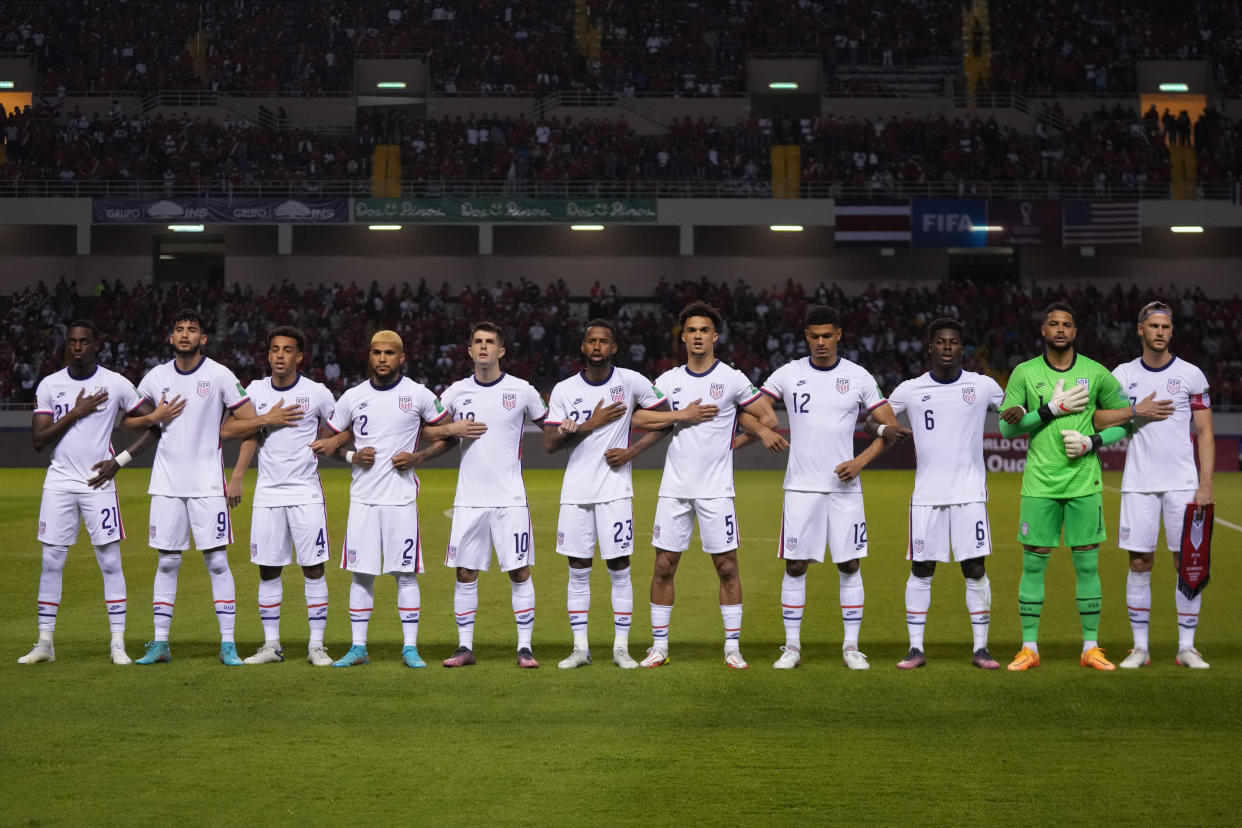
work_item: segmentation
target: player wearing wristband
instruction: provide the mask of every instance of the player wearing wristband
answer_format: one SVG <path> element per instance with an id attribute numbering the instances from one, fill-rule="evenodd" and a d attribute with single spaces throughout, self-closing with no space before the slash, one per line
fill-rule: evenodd
<path id="1" fill-rule="evenodd" d="M 1045 573 L 1052 548 L 1059 545 L 1063 526 L 1076 574 L 1076 595 L 1083 639 L 1081 665 L 1101 670 L 1114 670 L 1097 643 L 1101 596 L 1098 568 L 1098 544 L 1106 538 L 1103 519 L 1101 467 L 1095 452 L 1072 458 L 1066 455 L 1066 431 L 1095 436 L 1101 445 L 1124 437 L 1124 430 L 1096 435 L 1091 418 L 1100 409 L 1116 411 L 1128 418 L 1133 411 L 1116 378 L 1097 362 L 1077 353 L 1073 345 L 1077 330 L 1073 308 L 1063 303 L 1053 303 L 1045 310 L 1041 331 L 1045 345 L 1045 353 L 1016 367 L 1009 380 L 1002 406 L 1001 434 L 1008 438 L 1029 433 L 1029 445 L 1023 477 L 1018 541 L 1023 545 L 1023 572 L 1019 585 L 1019 607 L 1024 643 L 1008 670 L 1021 671 L 1039 666 L 1038 631 L 1043 606 Z M 1139 413 L 1162 419 L 1168 412 L 1148 398 L 1141 403 Z"/>
<path id="2" fill-rule="evenodd" d="M 121 563 L 120 541 L 126 538 L 113 478 L 119 469 L 158 438 L 158 428 L 153 435 L 150 426 L 175 419 L 185 405 L 182 401 L 162 402 L 157 412 L 123 376 L 96 364 L 99 337 L 96 326 L 88 320 L 74 320 L 67 325 L 65 346 L 66 368 L 44 378 L 38 385 L 31 431 L 35 451 L 54 445 L 44 485 L 38 523 L 38 537 L 43 549 L 37 604 L 38 641 L 31 651 L 17 660 L 25 665 L 55 660 L 54 633 L 61 597 L 63 571 L 70 547 L 76 542 L 80 524 L 85 522 L 103 579 L 105 603 L 111 633 L 110 658 L 115 665 L 132 664 L 125 650 L 124 637 L 127 613 L 127 591 Z M 110 442 L 113 427 L 119 424 L 123 429 L 145 431 L 132 446 L 113 457 Z"/>

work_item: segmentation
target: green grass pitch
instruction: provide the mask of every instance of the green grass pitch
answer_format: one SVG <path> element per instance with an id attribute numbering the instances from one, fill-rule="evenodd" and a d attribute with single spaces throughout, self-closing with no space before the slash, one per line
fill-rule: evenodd
<path id="1" fill-rule="evenodd" d="M 571 643 L 565 611 L 566 565 L 553 549 L 560 472 L 527 472 L 537 547 L 535 652 L 545 666 L 536 672 L 516 669 L 508 580 L 496 570 L 481 576 L 477 667 L 447 672 L 437 664 L 455 648 L 451 571 L 442 565 L 455 473 L 424 472 L 421 505 L 425 556 L 420 649 L 432 667 L 418 672 L 402 668 L 393 579 L 378 580 L 369 667 L 316 670 L 302 661 L 306 639 L 300 570 L 286 570 L 282 631 L 287 663 L 227 670 L 215 661 L 218 638 L 206 572 L 192 552 L 182 567 L 169 666 L 119 668 L 107 663 L 107 631 L 98 571 L 84 535 L 70 553 L 56 641 L 56 663 L 16 665 L 33 640 L 39 548 L 34 539 L 42 470 L 0 470 L 0 526 L 6 566 L 0 585 L 0 766 L 3 770 L 0 825 L 305 824 L 527 825 L 984 824 L 1236 824 L 1242 804 L 1237 767 L 1242 731 L 1242 576 L 1237 565 L 1242 533 L 1217 522 L 1213 582 L 1207 589 L 1198 644 L 1213 668 L 1195 673 L 1175 666 L 1174 578 L 1167 554 L 1158 556 L 1153 588 L 1152 667 L 1105 675 L 1078 667 L 1079 634 L 1069 557 L 1061 550 L 1051 563 L 1041 642 L 1044 665 L 1028 675 L 972 669 L 961 570 L 945 564 L 937 572 L 927 630 L 928 667 L 908 674 L 894 668 L 907 646 L 904 618 L 906 510 L 913 474 L 876 471 L 864 475 L 870 539 L 862 643 L 873 669 L 859 674 L 843 668 L 835 569 L 812 567 L 804 628 L 804 666 L 788 673 L 770 669 L 784 637 L 778 607 L 781 565 L 774 557 L 782 501 L 779 472 L 737 474 L 745 611 L 742 647 L 752 669 L 737 673 L 724 667 L 716 581 L 707 557 L 693 547 L 681 565 L 668 668 L 623 672 L 610 665 L 610 592 L 602 563 L 594 566 L 591 626 L 596 664 L 573 672 L 555 669 Z M 992 475 L 991 520 L 997 546 L 988 566 L 994 593 L 991 650 L 1005 664 L 1020 643 L 1015 594 L 1020 565 L 1016 535 L 1018 475 Z M 148 606 L 155 560 L 145 544 L 146 471 L 121 474 L 131 656 L 152 633 Z M 647 594 L 652 562 L 648 539 L 659 473 L 637 472 L 636 481 L 635 619 L 630 650 L 639 656 L 650 642 Z M 1102 548 L 1102 644 L 1119 660 L 1131 641 L 1124 603 L 1125 556 L 1111 541 Z M 248 503 L 234 513 L 239 650 L 246 656 L 262 641 L 255 601 L 257 570 L 247 561 Z M 348 646 L 347 574 L 330 567 L 329 652 L 338 657 Z M 347 507 L 347 472 L 336 467 L 323 472 L 334 543 L 339 544 Z M 1220 518 L 1242 524 L 1242 477 L 1222 474 L 1216 490 Z M 1110 535 L 1116 531 L 1117 494 L 1104 495 Z"/>

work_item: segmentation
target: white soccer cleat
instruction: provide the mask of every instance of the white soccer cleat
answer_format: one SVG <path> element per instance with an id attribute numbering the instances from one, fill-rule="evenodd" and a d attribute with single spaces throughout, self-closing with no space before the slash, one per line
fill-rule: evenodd
<path id="1" fill-rule="evenodd" d="M 50 662 L 55 660 L 54 648 L 50 646 L 45 646 L 40 643 L 36 643 L 30 652 L 18 659 L 18 664 L 31 664 L 43 662 Z"/>
<path id="2" fill-rule="evenodd" d="M 640 667 L 639 662 L 634 659 L 629 653 L 627 648 L 623 647 L 616 647 L 613 651 L 612 659 L 614 664 L 623 669 L 634 669 Z"/>
<path id="3" fill-rule="evenodd" d="M 845 666 L 852 670 L 868 670 L 870 667 L 867 657 L 856 648 L 852 647 L 844 650 L 842 655 Z"/>
<path id="4" fill-rule="evenodd" d="M 1194 669 L 1208 669 L 1211 665 L 1204 660 L 1200 653 L 1192 647 L 1179 651 L 1176 657 L 1176 664 Z"/>
<path id="5" fill-rule="evenodd" d="M 1125 669 L 1136 669 L 1150 665 L 1150 657 L 1148 651 L 1139 649 L 1132 649 L 1126 657 L 1119 662 L 1118 667 Z"/>
<path id="6" fill-rule="evenodd" d="M 123 642 L 113 642 L 110 646 L 110 655 L 111 663 L 115 665 L 132 665 L 133 661 L 127 654 Z"/>
<path id="7" fill-rule="evenodd" d="M 312 647 L 308 649 L 307 658 L 307 662 L 314 666 L 322 667 L 332 666 L 333 660 L 329 655 L 324 647 Z"/>
<path id="8" fill-rule="evenodd" d="M 782 652 L 780 657 L 774 662 L 773 667 L 776 669 L 793 669 L 801 665 L 801 660 L 800 649 L 783 646 L 781 648 Z"/>
<path id="9" fill-rule="evenodd" d="M 726 665 L 731 669 L 740 670 L 748 669 L 748 664 L 741 655 L 740 651 L 735 650 L 726 653 L 725 658 Z"/>
<path id="10" fill-rule="evenodd" d="M 252 665 L 283 662 L 283 650 L 273 645 L 265 644 L 253 655 L 244 659 L 244 664 Z"/>
<path id="11" fill-rule="evenodd" d="M 591 663 L 591 657 L 589 651 L 576 648 L 567 657 L 558 663 L 559 669 L 571 669 L 584 666 L 589 666 Z"/>
<path id="12" fill-rule="evenodd" d="M 666 650 L 654 647 L 648 649 L 647 654 L 644 659 L 640 662 L 640 666 L 644 668 L 652 668 L 664 666 L 670 661 L 669 656 Z"/>

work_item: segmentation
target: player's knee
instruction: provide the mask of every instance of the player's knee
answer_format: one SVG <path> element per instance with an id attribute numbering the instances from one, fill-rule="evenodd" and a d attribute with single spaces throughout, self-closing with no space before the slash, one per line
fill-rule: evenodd
<path id="1" fill-rule="evenodd" d="M 459 568 L 456 571 L 456 579 L 458 583 L 469 584 L 477 582 L 478 576 L 478 570 Z"/>
<path id="2" fill-rule="evenodd" d="M 208 571 L 212 575 L 222 575 L 229 572 L 229 568 L 227 556 L 223 549 L 215 549 L 204 552 L 204 558 Z"/>
<path id="3" fill-rule="evenodd" d="M 518 584 L 524 583 L 529 580 L 531 575 L 529 566 L 525 566 L 511 571 L 507 574 L 513 584 Z"/>
<path id="4" fill-rule="evenodd" d="M 570 569 L 591 569 L 593 562 L 593 558 L 586 558 L 570 557 L 568 560 Z"/>
<path id="5" fill-rule="evenodd" d="M 59 571 L 64 569 L 67 560 L 68 548 L 64 546 L 43 545 L 42 564 L 44 571 Z"/>
<path id="6" fill-rule="evenodd" d="M 844 574 L 852 574 L 858 572 L 860 568 L 860 563 L 859 559 L 854 559 L 837 564 L 838 571 Z"/>
<path id="7" fill-rule="evenodd" d="M 630 567 L 630 556 L 622 556 L 620 557 L 611 559 L 606 561 L 606 567 L 613 572 L 622 572 Z"/>
<path id="8" fill-rule="evenodd" d="M 936 565 L 934 561 L 913 561 L 911 565 L 911 573 L 918 578 L 931 578 L 934 574 Z"/>
<path id="9" fill-rule="evenodd" d="M 397 584 L 400 587 L 407 587 L 417 585 L 417 575 L 413 573 L 398 572 L 393 574 Z"/>
<path id="10" fill-rule="evenodd" d="M 260 579 L 263 581 L 270 581 L 278 579 L 281 577 L 282 568 L 273 566 L 263 566 L 261 565 L 259 570 L 260 574 Z M 322 566 L 320 568 L 322 572 Z"/>
<path id="11" fill-rule="evenodd" d="M 737 580 L 738 576 L 738 565 L 736 559 L 720 557 L 716 561 L 716 569 L 719 579 L 723 583 L 731 583 Z"/>
<path id="12" fill-rule="evenodd" d="M 1152 571 L 1154 560 L 1154 553 L 1131 553 L 1129 564 L 1130 571 L 1137 573 L 1143 573 Z M 1179 556 L 1175 554 L 1175 562 Z"/>
<path id="13" fill-rule="evenodd" d="M 303 567 L 303 571 L 305 578 L 315 580 L 323 578 L 325 574 L 325 566 L 321 563 L 313 566 Z"/>
<path id="14" fill-rule="evenodd" d="M 961 562 L 961 568 L 964 578 L 971 580 L 977 580 L 983 578 L 986 573 L 985 564 L 983 558 L 976 558 L 966 560 Z"/>
<path id="15" fill-rule="evenodd" d="M 162 574 L 169 575 L 177 573 L 181 564 L 182 557 L 180 553 L 160 553 L 157 565 L 157 570 Z"/>
<path id="16" fill-rule="evenodd" d="M 807 574 L 809 567 L 809 561 L 803 560 L 786 560 L 785 568 L 786 574 L 792 577 L 802 577 Z"/>

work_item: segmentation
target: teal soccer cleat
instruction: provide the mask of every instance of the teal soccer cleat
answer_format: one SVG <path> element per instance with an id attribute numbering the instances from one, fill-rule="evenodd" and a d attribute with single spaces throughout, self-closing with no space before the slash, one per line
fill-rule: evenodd
<path id="1" fill-rule="evenodd" d="M 332 667 L 348 667 L 369 664 L 369 656 L 365 645 L 353 645 L 342 658 L 333 663 Z"/>
<path id="2" fill-rule="evenodd" d="M 403 648 L 402 653 L 402 659 L 405 666 L 409 668 L 421 668 L 426 667 L 426 663 L 421 657 L 416 646 L 408 645 Z"/>
<path id="3" fill-rule="evenodd" d="M 140 665 L 149 665 L 159 663 L 167 663 L 171 661 L 171 655 L 169 642 L 165 641 L 149 641 L 146 646 L 146 651 L 144 655 L 136 660 L 134 663 Z"/>
<path id="4" fill-rule="evenodd" d="M 234 642 L 222 642 L 219 655 L 219 661 L 226 666 L 240 666 L 244 664 L 243 660 L 240 658 Z"/>

